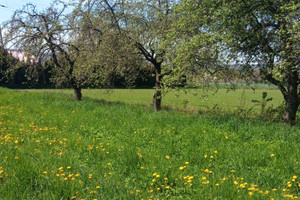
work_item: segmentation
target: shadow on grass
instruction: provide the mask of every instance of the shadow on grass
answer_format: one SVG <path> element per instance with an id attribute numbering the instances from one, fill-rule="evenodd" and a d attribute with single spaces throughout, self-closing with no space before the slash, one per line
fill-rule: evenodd
<path id="1" fill-rule="evenodd" d="M 221 108 L 216 105 L 211 108 L 207 107 L 203 108 L 186 108 L 177 106 L 162 105 L 162 111 L 169 112 L 174 112 L 183 114 L 188 115 L 195 115 L 212 117 L 221 120 L 225 122 L 231 119 L 237 119 L 243 121 L 247 121 L 249 120 L 255 122 L 255 121 L 268 122 L 272 122 L 286 124 L 283 122 L 281 110 L 274 110 L 272 115 L 267 113 L 263 114 L 254 112 L 250 109 L 237 108 L 231 111 L 227 111 Z M 148 111 L 155 112 L 150 102 L 148 105 L 142 104 L 133 104 L 125 103 L 121 101 L 108 101 L 104 99 L 97 99 L 89 97 L 84 97 L 82 101 L 87 101 L 106 106 L 118 106 L 136 108 L 141 108 Z M 300 125 L 299 121 L 296 125 Z M 68 94 L 63 94 L 66 95 Z M 300 112 L 300 107 L 299 110 Z"/>
<path id="2" fill-rule="evenodd" d="M 268 113 L 264 115 L 257 113 L 252 112 L 251 109 L 238 108 L 234 110 L 230 111 L 226 111 L 218 106 L 214 106 L 211 108 L 207 107 L 203 108 L 186 108 L 177 106 L 162 105 L 162 111 L 169 112 L 174 112 L 189 115 L 199 115 L 213 117 L 220 120 L 223 119 L 231 119 L 235 118 L 243 121 L 246 120 L 257 121 L 270 122 L 283 123 L 282 118 L 281 112 L 275 117 L 270 116 Z M 150 102 L 147 105 L 143 104 L 133 104 L 125 103 L 121 101 L 110 101 L 103 99 L 97 99 L 89 97 L 84 96 L 82 101 L 74 101 L 73 95 L 64 93 L 47 91 L 43 93 L 48 95 L 49 98 L 53 97 L 53 100 L 59 99 L 63 101 L 69 100 L 75 102 L 79 102 L 84 103 L 85 101 L 90 102 L 93 104 L 107 106 L 129 107 L 134 108 L 141 108 L 148 111 L 155 112 L 152 107 L 152 105 Z M 27 92 L 29 91 L 23 90 L 17 90 L 23 92 Z M 297 124 L 299 126 L 299 120 Z"/>

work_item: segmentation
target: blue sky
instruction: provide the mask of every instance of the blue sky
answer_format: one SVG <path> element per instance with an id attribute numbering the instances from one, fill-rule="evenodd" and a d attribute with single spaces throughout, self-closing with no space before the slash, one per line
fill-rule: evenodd
<path id="1" fill-rule="evenodd" d="M 42 10 L 48 7 L 52 1 L 53 0 L 0 0 L 0 24 L 1 24 L 5 21 L 9 20 L 13 14 L 15 10 L 20 9 L 22 9 L 24 5 L 28 3 L 32 3 L 37 6 L 38 10 Z M 4 6 L 6 7 L 3 7 Z"/>

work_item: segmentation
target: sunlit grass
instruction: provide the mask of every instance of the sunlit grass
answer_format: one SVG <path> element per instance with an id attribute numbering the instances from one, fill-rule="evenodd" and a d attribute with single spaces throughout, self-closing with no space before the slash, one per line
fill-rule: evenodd
<path id="1" fill-rule="evenodd" d="M 256 114 L 261 114 L 261 103 L 254 103 L 253 100 L 256 100 L 262 103 L 262 95 L 265 91 L 267 94 L 267 98 L 272 98 L 272 100 L 267 103 L 266 108 L 275 108 L 283 104 L 283 98 L 279 90 L 268 87 L 261 87 L 256 89 L 244 88 L 238 88 L 234 90 L 230 90 L 223 88 L 207 90 L 198 89 L 188 90 L 170 90 L 164 93 L 162 103 L 163 108 L 168 109 L 179 110 L 189 112 L 199 112 L 213 110 L 224 112 L 234 112 L 242 110 L 246 111 L 250 111 Z M 97 100 L 104 100 L 108 102 L 118 102 L 133 105 L 137 105 L 146 107 L 150 107 L 154 90 L 150 89 L 109 89 L 111 90 L 103 89 L 83 89 L 83 98 L 89 98 Z M 27 90 L 33 92 L 44 92 L 69 94 L 71 96 L 73 91 L 69 89 L 59 90 Z"/>
<path id="2" fill-rule="evenodd" d="M 292 127 L 278 123 L 241 119 L 235 116 L 200 115 L 196 113 L 184 115 L 180 112 L 164 111 L 157 113 L 139 106 L 130 106 L 121 99 L 119 104 L 114 96 L 103 101 L 98 95 L 99 91 L 105 94 L 103 90 L 84 91 L 85 99 L 80 102 L 73 101 L 69 89 L 62 93 L 40 92 L 20 92 L 0 89 L 0 175 L 0 199 L 251 199 L 297 199 L 300 195 L 300 125 Z M 148 95 L 152 91 L 145 90 L 145 101 L 140 104 L 148 105 Z M 134 96 L 127 93 L 124 97 Z"/>

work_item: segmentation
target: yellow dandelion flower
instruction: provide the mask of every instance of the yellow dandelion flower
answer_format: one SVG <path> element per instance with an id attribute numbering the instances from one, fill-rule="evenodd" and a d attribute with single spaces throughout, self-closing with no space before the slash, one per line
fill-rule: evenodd
<path id="1" fill-rule="evenodd" d="M 264 193 L 264 195 L 268 195 L 269 193 L 269 191 L 267 189 Z"/>
<path id="2" fill-rule="evenodd" d="M 170 156 L 168 155 L 166 155 L 166 159 L 169 160 L 170 158 Z"/>

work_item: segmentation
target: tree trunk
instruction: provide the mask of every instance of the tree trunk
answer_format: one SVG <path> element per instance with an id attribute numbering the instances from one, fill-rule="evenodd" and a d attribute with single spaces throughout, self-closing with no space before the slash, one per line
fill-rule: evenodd
<path id="1" fill-rule="evenodd" d="M 160 111 L 161 109 L 161 92 L 160 90 L 156 90 L 156 91 L 153 95 L 153 106 L 155 110 L 156 111 Z"/>
<path id="2" fill-rule="evenodd" d="M 156 111 L 160 111 L 161 109 L 161 98 L 162 100 L 161 91 L 161 64 L 157 64 L 159 65 L 155 66 L 156 70 L 156 75 L 155 90 L 156 90 L 154 94 L 153 95 L 153 101 L 152 103 L 155 110 Z"/>
<path id="3" fill-rule="evenodd" d="M 81 87 L 79 86 L 75 86 L 73 87 L 74 91 L 74 99 L 80 101 L 82 98 Z"/>
<path id="4" fill-rule="evenodd" d="M 288 93 L 285 99 L 285 108 L 284 119 L 287 123 L 294 124 L 295 124 L 296 119 L 296 115 L 299 105 L 299 98 L 298 89 L 298 85 L 295 81 L 291 81 L 294 83 L 288 83 L 288 89 L 287 87 Z"/>
<path id="5" fill-rule="evenodd" d="M 299 106 L 300 100 L 300 88 L 298 93 L 298 89 L 299 84 L 298 77 L 298 72 L 295 70 L 291 70 L 291 68 L 288 68 L 289 73 L 288 74 L 287 80 L 287 84 L 286 88 L 281 82 L 277 80 L 271 75 L 267 75 L 267 80 L 278 87 L 282 94 L 284 98 L 285 104 L 285 111 L 283 117 L 284 121 L 292 125 L 295 124 L 296 120 L 296 114 Z"/>

